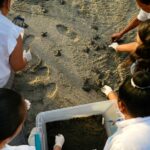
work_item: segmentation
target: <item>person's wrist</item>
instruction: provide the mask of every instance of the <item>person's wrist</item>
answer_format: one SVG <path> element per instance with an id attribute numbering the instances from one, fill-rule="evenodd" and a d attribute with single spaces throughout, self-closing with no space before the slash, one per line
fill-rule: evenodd
<path id="1" fill-rule="evenodd" d="M 114 91 L 110 91 L 107 95 L 108 98 L 110 95 L 114 95 L 116 93 Z"/>
<path id="2" fill-rule="evenodd" d="M 53 149 L 56 150 L 61 150 L 63 148 L 61 146 L 55 145 L 54 145 Z"/>
<path id="3" fill-rule="evenodd" d="M 116 45 L 115 51 L 118 52 L 119 44 L 117 47 Z"/>
<path id="4" fill-rule="evenodd" d="M 126 32 L 127 31 L 124 30 L 120 31 L 120 37 L 122 37 Z"/>

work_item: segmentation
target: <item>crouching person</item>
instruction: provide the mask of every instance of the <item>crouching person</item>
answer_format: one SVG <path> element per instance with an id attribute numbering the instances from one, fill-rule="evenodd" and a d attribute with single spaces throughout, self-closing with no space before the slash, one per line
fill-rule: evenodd
<path id="1" fill-rule="evenodd" d="M 150 148 L 150 141 L 149 143 L 150 135 L 150 73 L 146 72 L 136 72 L 132 78 L 127 78 L 124 82 L 120 87 L 118 97 L 116 94 L 109 86 L 105 86 L 102 88 L 102 92 L 106 94 L 110 100 L 113 100 L 117 102 L 118 106 L 118 107 L 120 111 L 124 117 L 124 120 L 116 123 L 118 127 L 117 131 L 113 136 L 108 139 L 106 144 L 104 150 L 149 150 Z"/>
<path id="2" fill-rule="evenodd" d="M 27 101 L 22 98 L 21 95 L 13 91 L 8 89 L 4 89 L 0 88 L 0 150 L 35 150 L 35 147 L 33 146 L 26 145 L 16 146 L 12 146 L 8 145 L 19 133 L 22 129 L 25 119 L 26 119 L 28 106 Z M 61 150 L 64 142 L 64 138 L 63 135 L 57 135 L 55 139 L 55 141 L 54 150 Z"/>
<path id="3" fill-rule="evenodd" d="M 11 22 L 7 17 L 8 14 L 11 6 L 12 0 L 1 0 L 0 3 L 0 88 L 11 88 L 12 86 L 14 75 L 13 71 L 14 72 L 20 71 L 20 70 L 24 69 L 27 64 L 32 58 L 30 51 L 23 51 L 23 41 L 22 34 L 24 31 L 23 29 L 16 25 Z"/>

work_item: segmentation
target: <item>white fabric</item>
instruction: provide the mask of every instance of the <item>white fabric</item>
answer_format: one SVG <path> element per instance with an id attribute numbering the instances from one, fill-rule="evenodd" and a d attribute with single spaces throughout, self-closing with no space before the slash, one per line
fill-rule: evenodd
<path id="1" fill-rule="evenodd" d="M 28 62 L 32 60 L 32 55 L 29 49 L 27 52 L 25 49 L 23 52 L 23 56 L 26 60 Z"/>
<path id="2" fill-rule="evenodd" d="M 34 146 L 23 145 L 19 146 L 11 146 L 7 145 L 1 150 L 36 150 Z"/>
<path id="3" fill-rule="evenodd" d="M 150 13 L 148 13 L 141 9 L 137 17 L 138 19 L 138 20 L 142 21 L 146 21 L 146 20 L 150 19 Z"/>
<path id="4" fill-rule="evenodd" d="M 62 148 L 63 145 L 65 141 L 65 140 L 64 136 L 61 134 L 59 134 L 55 136 L 55 146 L 53 147 L 58 146 Z"/>
<path id="5" fill-rule="evenodd" d="M 8 19 L 0 13 L 0 87 L 4 87 L 7 82 L 8 81 L 10 76 L 11 70 L 9 63 L 9 57 L 13 51 L 16 46 L 17 42 L 17 40 L 19 36 L 23 31 L 23 29 L 19 27 L 14 24 Z"/>
<path id="6" fill-rule="evenodd" d="M 120 45 L 116 42 L 113 42 L 112 44 L 107 47 L 113 48 L 116 52 L 117 51 L 117 47 Z"/>
<path id="7" fill-rule="evenodd" d="M 38 129 L 35 127 L 31 130 L 28 140 L 29 145 L 34 146 L 35 144 L 35 134 L 37 133 Z"/>
<path id="8" fill-rule="evenodd" d="M 135 71 L 136 67 L 136 66 L 138 62 L 137 61 L 133 63 L 130 68 L 131 75 L 133 75 Z"/>
<path id="9" fill-rule="evenodd" d="M 108 139 L 106 144 L 104 150 L 150 150 L 150 117 L 146 117 L 144 118 L 138 118 L 121 121 L 117 123 L 118 129 L 116 133 Z"/>
<path id="10" fill-rule="evenodd" d="M 112 88 L 110 86 L 106 85 L 104 85 L 101 89 L 101 91 L 107 96 L 111 93 L 109 92 L 113 92 Z"/>

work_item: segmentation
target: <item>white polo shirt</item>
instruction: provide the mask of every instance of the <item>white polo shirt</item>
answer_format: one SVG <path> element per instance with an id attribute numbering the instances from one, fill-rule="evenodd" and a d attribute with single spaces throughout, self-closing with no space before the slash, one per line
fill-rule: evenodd
<path id="1" fill-rule="evenodd" d="M 150 19 L 150 13 L 148 13 L 141 9 L 137 17 L 138 19 L 138 20 L 142 21 L 146 21 L 146 20 Z"/>
<path id="2" fill-rule="evenodd" d="M 24 145 L 18 146 L 11 146 L 7 145 L 1 150 L 35 150 L 35 147 L 33 146 Z"/>
<path id="3" fill-rule="evenodd" d="M 9 19 L 2 15 L 1 11 L 0 13 L 0 88 L 5 86 L 9 79 L 11 71 L 11 68 L 9 62 L 9 57 L 13 51 L 16 46 L 17 42 L 17 40 L 19 36 L 23 31 L 23 29 L 19 27 L 12 23 Z"/>
<path id="4" fill-rule="evenodd" d="M 106 144 L 104 150 L 150 150 L 150 117 L 146 117 L 144 118 L 138 118 L 121 121 L 117 123 L 118 129 L 116 133 L 108 139 Z"/>

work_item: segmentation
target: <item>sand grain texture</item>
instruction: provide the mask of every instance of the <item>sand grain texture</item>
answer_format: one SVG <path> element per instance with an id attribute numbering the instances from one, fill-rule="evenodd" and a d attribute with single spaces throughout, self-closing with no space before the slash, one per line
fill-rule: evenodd
<path id="1" fill-rule="evenodd" d="M 28 28 L 25 29 L 24 48 L 26 49 L 30 48 L 33 55 L 33 60 L 29 65 L 29 67 L 22 72 L 20 72 L 16 75 L 15 84 L 15 89 L 23 94 L 23 96 L 31 100 L 32 104 L 32 108 L 29 112 L 28 123 L 29 128 L 33 127 L 35 118 L 38 112 L 42 111 L 71 106 L 105 100 L 105 98 L 100 91 L 100 87 L 105 84 L 111 85 L 114 89 L 117 89 L 119 84 L 123 79 L 120 66 L 118 70 L 118 66 L 126 56 L 125 54 L 117 54 L 112 50 L 107 47 L 110 42 L 110 35 L 125 26 L 129 19 L 139 11 L 136 8 L 135 3 L 127 0 L 65 0 L 64 5 L 58 0 L 16 0 L 12 8 L 10 15 L 11 20 L 18 15 L 24 18 Z M 130 41 L 135 35 L 133 31 L 124 37 L 125 42 Z M 88 93 L 84 90 L 88 87 Z M 59 50 L 61 54 L 57 54 Z M 82 88 L 84 84 L 86 88 Z"/>

